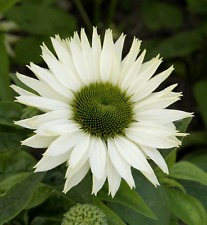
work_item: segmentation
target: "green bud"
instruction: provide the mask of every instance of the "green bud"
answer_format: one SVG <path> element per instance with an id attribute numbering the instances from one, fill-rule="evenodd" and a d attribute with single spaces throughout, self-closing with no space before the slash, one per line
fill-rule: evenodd
<path id="1" fill-rule="evenodd" d="M 108 225 L 105 214 L 98 208 L 97 207 L 90 204 L 78 204 L 70 208 L 70 210 L 66 213 L 64 215 L 63 222 L 62 220 L 62 225 Z"/>

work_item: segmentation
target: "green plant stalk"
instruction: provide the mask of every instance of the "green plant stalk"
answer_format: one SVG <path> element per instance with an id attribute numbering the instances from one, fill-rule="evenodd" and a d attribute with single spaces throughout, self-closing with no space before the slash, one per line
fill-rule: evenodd
<path id="1" fill-rule="evenodd" d="M 4 37 L 3 33 L 0 33 L 0 96 L 1 100 L 12 100 L 12 94 L 10 86 L 9 68 L 9 61 L 8 56 L 4 42 Z"/>
<path id="2" fill-rule="evenodd" d="M 99 22 L 100 21 L 101 7 L 102 0 L 94 0 L 94 23 L 97 27 Z"/>
<path id="3" fill-rule="evenodd" d="M 107 26 L 108 28 L 111 24 L 112 23 L 115 11 L 118 1 L 119 0 L 111 0 L 110 3 L 108 15 L 107 20 Z"/>
<path id="4" fill-rule="evenodd" d="M 74 0 L 74 2 L 79 12 L 82 17 L 85 24 L 89 31 L 92 31 L 92 24 L 82 4 L 80 0 Z"/>

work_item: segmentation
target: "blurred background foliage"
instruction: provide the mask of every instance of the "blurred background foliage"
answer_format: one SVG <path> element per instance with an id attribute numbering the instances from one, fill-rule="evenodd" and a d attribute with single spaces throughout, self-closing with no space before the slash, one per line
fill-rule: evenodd
<path id="1" fill-rule="evenodd" d="M 0 212 L 10 200 L 13 205 L 9 205 L 5 218 L 1 218 L 0 223 L 14 217 L 8 224 L 55 225 L 60 223 L 63 213 L 77 202 L 95 202 L 108 216 L 116 218 L 109 224 L 126 224 L 121 222 L 120 217 L 128 224 L 136 225 L 138 220 L 140 225 L 176 225 L 185 223 L 191 225 L 206 225 L 207 192 L 207 95 L 207 0 L 57 0 L 0 0 L 0 136 Z M 179 109 L 196 113 L 188 129 L 190 135 L 184 139 L 183 146 L 176 151 L 163 152 L 171 169 L 171 177 L 166 177 L 157 169 L 162 184 L 160 188 L 155 189 L 135 171 L 137 191 L 154 213 L 147 208 L 140 208 L 140 202 L 130 202 L 126 199 L 121 200 L 122 205 L 117 205 L 117 200 L 108 200 L 105 193 L 100 193 L 100 199 L 106 202 L 107 210 L 101 204 L 98 199 L 92 199 L 89 189 L 85 191 L 85 183 L 90 182 L 86 179 L 80 184 L 77 193 L 70 194 L 65 196 L 61 194 L 61 190 L 64 177 L 61 169 L 65 169 L 63 166 L 49 173 L 43 178 L 43 174 L 36 175 L 32 174 L 34 164 L 40 156 L 39 152 L 20 146 L 20 141 L 32 134 L 28 131 L 13 125 L 13 121 L 32 116 L 36 113 L 32 108 L 26 108 L 13 102 L 15 94 L 9 86 L 13 83 L 21 84 L 14 75 L 15 71 L 31 75 L 24 65 L 33 62 L 44 66 L 40 46 L 44 42 L 51 48 L 50 37 L 58 34 L 64 39 L 83 26 L 90 36 L 92 32 L 92 26 L 97 26 L 100 34 L 107 28 L 112 28 L 115 39 L 123 32 L 127 34 L 126 45 L 124 49 L 126 55 L 134 35 L 143 41 L 142 49 L 147 49 L 146 61 L 160 53 L 164 60 L 159 70 L 165 69 L 173 64 L 175 68 L 174 72 L 161 88 L 173 83 L 180 83 L 175 91 L 183 91 L 184 98 L 173 106 Z M 184 131 L 189 121 L 185 121 L 180 127 Z M 159 220 L 152 220 L 154 214 Z M 167 187 L 176 187 L 179 191 Z M 116 217 L 111 210 L 117 213 Z M 3 193 L 7 193 L 6 198 Z M 29 151 L 35 158 L 28 153 Z"/>

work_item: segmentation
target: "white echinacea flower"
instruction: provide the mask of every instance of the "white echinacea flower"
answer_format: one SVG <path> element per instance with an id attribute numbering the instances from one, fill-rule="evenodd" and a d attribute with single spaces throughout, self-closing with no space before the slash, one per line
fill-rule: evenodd
<path id="1" fill-rule="evenodd" d="M 17 98 L 17 102 L 40 109 L 45 113 L 15 123 L 19 125 L 34 130 L 35 134 L 22 142 L 22 144 L 36 148 L 47 148 L 41 160 L 37 163 L 35 172 L 46 171 L 66 162 L 68 166 L 66 174 L 66 180 L 64 188 L 65 193 L 80 182 L 91 168 L 93 179 L 92 193 L 96 194 L 102 187 L 106 179 L 108 179 L 109 191 L 113 198 L 120 185 L 121 177 L 125 180 L 131 188 L 136 187 L 131 171 L 131 167 L 137 168 L 155 186 L 159 184 L 154 172 L 146 158 L 152 159 L 164 172 L 169 173 L 165 161 L 157 149 L 163 149 L 175 147 L 181 144 L 177 137 L 186 135 L 177 131 L 173 122 L 193 115 L 189 113 L 165 108 L 180 99 L 181 93 L 172 92 L 176 84 L 170 86 L 161 91 L 154 92 L 157 87 L 168 77 L 173 70 L 173 66 L 157 75 L 153 75 L 162 61 L 158 56 L 144 63 L 145 50 L 139 55 L 141 41 L 135 38 L 127 55 L 122 60 L 122 54 L 125 35 L 121 35 L 118 40 L 114 43 L 111 30 L 106 30 L 102 45 L 96 29 L 94 27 L 91 45 L 87 38 L 83 28 L 79 36 L 76 31 L 73 37 L 62 41 L 59 36 L 51 39 L 57 58 L 43 43 L 42 50 L 42 56 L 49 69 L 40 67 L 32 63 L 27 67 L 38 77 L 36 79 L 17 73 L 17 77 L 25 84 L 34 90 L 37 95 L 12 84 L 13 89 L 21 95 Z"/>

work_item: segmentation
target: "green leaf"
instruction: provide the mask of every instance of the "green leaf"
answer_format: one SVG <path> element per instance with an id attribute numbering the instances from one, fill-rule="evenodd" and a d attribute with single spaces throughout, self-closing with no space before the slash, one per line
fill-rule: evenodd
<path id="1" fill-rule="evenodd" d="M 184 148 L 191 146 L 191 147 L 194 146 L 207 146 L 207 132 L 205 131 L 201 131 L 197 132 L 191 132 L 190 135 L 185 138 L 183 142 L 183 147 L 186 147 Z"/>
<path id="2" fill-rule="evenodd" d="M 91 180 L 89 174 L 86 176 L 85 176 L 83 180 L 77 185 L 68 192 L 67 191 L 66 197 L 75 202 L 83 204 L 88 203 L 92 203 L 93 201 L 91 193 L 92 188 L 91 185 Z M 62 190 L 61 191 L 62 193 Z"/>
<path id="3" fill-rule="evenodd" d="M 20 0 L 0 0 L 0 12 L 4 12 L 8 10 L 9 9 L 18 2 L 22 1 Z"/>
<path id="4" fill-rule="evenodd" d="M 148 52 L 148 58 L 151 58 L 159 54 L 166 59 L 170 59 L 185 56 L 197 50 L 201 47 L 203 41 L 203 37 L 201 32 L 198 31 L 200 30 L 191 30 L 193 31 L 188 31 L 176 34 L 176 35 L 169 38 L 163 40 L 152 49 Z"/>
<path id="5" fill-rule="evenodd" d="M 63 217 L 63 214 L 66 212 L 64 207 L 64 203 L 63 199 L 65 198 L 64 194 L 60 194 L 55 189 L 50 196 L 41 204 L 30 210 L 28 211 L 34 212 L 32 211 L 36 212 L 36 216 L 41 217 L 56 218 L 58 221 L 59 219 L 59 224 L 61 224 L 61 221 Z"/>
<path id="6" fill-rule="evenodd" d="M 206 14 L 207 12 L 207 4 L 206 0 L 186 0 L 188 6 L 188 10 L 193 13 L 199 13 Z"/>
<path id="7" fill-rule="evenodd" d="M 144 22 L 148 28 L 154 31 L 163 28 L 170 28 L 175 29 L 179 28 L 182 23 L 182 14 L 180 10 L 176 7 L 170 4 L 168 4 L 160 2 L 156 1 L 158 2 L 151 3 L 149 8 L 149 4 L 144 4 L 144 5 L 141 9 L 141 15 Z"/>
<path id="8" fill-rule="evenodd" d="M 33 3 L 38 4 L 42 4 L 46 6 L 51 5 L 57 0 L 31 0 L 27 2 L 28 4 L 32 3 L 35 4 Z"/>
<path id="9" fill-rule="evenodd" d="M 5 14 L 7 18 L 16 22 L 23 30 L 36 35 L 56 35 L 54 34 L 67 35 L 71 34 L 76 28 L 76 22 L 75 17 L 64 11 L 56 7 L 42 3 L 38 4 L 32 1 L 24 1 L 23 4 L 14 7 Z"/>
<path id="10" fill-rule="evenodd" d="M 64 209 L 67 211 L 69 211 L 71 207 L 77 204 L 77 203 L 70 199 L 66 196 L 63 194 L 62 194 L 64 206 Z"/>
<path id="11" fill-rule="evenodd" d="M 10 188 L 17 183 L 20 182 L 28 176 L 31 174 L 28 172 L 25 173 L 20 173 L 10 177 L 1 182 L 0 183 L 0 196 L 1 196 L 5 195 Z"/>
<path id="12" fill-rule="evenodd" d="M 21 144 L 20 141 L 24 139 L 25 137 L 25 135 L 19 132 L 14 133 L 6 132 L 0 132 L 0 150 L 7 151 L 11 151 L 15 150 L 19 148 Z"/>
<path id="13" fill-rule="evenodd" d="M 182 192 L 186 193 L 186 192 L 183 186 L 175 180 L 173 179 L 171 179 L 167 177 L 162 177 L 160 180 L 160 181 L 164 186 L 168 187 L 172 187 L 179 188 Z"/>
<path id="14" fill-rule="evenodd" d="M 164 189 L 161 184 L 159 187 L 155 188 L 140 172 L 134 171 L 133 176 L 135 180 L 136 186 L 136 190 L 138 193 L 143 199 L 150 207 L 153 211 L 157 218 L 157 220 L 151 219 L 126 206 L 112 202 L 106 202 L 107 206 L 109 207 L 115 212 L 119 215 L 122 220 L 131 225 L 168 225 L 169 221 L 170 213 L 170 209 L 168 203 L 168 199 Z"/>
<path id="15" fill-rule="evenodd" d="M 59 225 L 61 224 L 61 220 L 58 219 L 54 217 L 49 216 L 51 217 L 45 217 L 37 216 L 39 217 L 35 217 L 30 224 L 31 225 Z"/>
<path id="16" fill-rule="evenodd" d="M 179 218 L 184 222 L 189 225 L 206 225 L 206 213 L 204 208 L 202 204 L 196 199 L 190 196 L 178 191 L 171 189 L 166 188 L 167 193 L 169 198 L 169 202 L 172 212 Z"/>
<path id="17" fill-rule="evenodd" d="M 12 100 L 11 88 L 8 86 L 10 86 L 9 69 L 9 62 L 4 41 L 4 36 L 1 32 L 0 34 L 0 98 L 3 100 Z"/>
<path id="18" fill-rule="evenodd" d="M 8 152 L 0 154 L 0 181 L 1 181 L 9 177 L 19 173 L 24 172 L 33 171 L 33 168 L 36 162 L 36 160 L 29 154 L 25 152 L 21 151 L 16 151 L 14 152 Z"/>
<path id="19" fill-rule="evenodd" d="M 202 170 L 193 164 L 189 162 L 182 161 L 177 163 L 170 169 L 170 176 L 175 178 L 187 180 L 195 181 L 200 183 L 204 185 L 207 185 L 207 173 L 206 173 Z"/>
<path id="20" fill-rule="evenodd" d="M 106 215 L 107 219 L 108 225 L 126 225 L 119 217 L 118 215 L 111 210 L 99 200 L 99 198 L 94 197 L 94 199 L 93 204 L 95 205 Z"/>
<path id="21" fill-rule="evenodd" d="M 170 221 L 169 225 L 179 225 L 179 219 L 173 214 L 171 214 Z"/>
<path id="22" fill-rule="evenodd" d="M 194 164 L 206 172 L 207 172 L 207 148 L 202 148 L 204 149 L 196 149 L 196 151 L 192 151 L 194 152 L 188 154 L 182 158 L 183 160 L 188 161 Z"/>
<path id="23" fill-rule="evenodd" d="M 152 211 L 148 206 L 138 194 L 135 190 L 130 189 L 130 188 L 125 181 L 122 181 L 119 189 L 116 194 L 114 198 L 113 198 L 107 194 L 107 192 L 106 188 L 101 190 L 98 194 L 99 199 L 106 201 L 109 201 L 119 203 L 131 208 L 140 213 L 150 218 L 155 219 L 156 219 L 156 217 Z"/>
<path id="24" fill-rule="evenodd" d="M 125 222 L 128 224 L 133 225 L 137 225 L 137 221 L 139 221 L 140 222 L 138 223 L 142 225 L 142 219 L 140 220 L 139 216 L 142 214 L 140 214 L 134 210 L 123 205 L 112 202 L 106 202 L 105 204 L 114 212 Z M 144 218 L 147 218 L 143 216 L 141 216 Z M 149 219 L 151 220 L 149 221 L 155 221 L 153 220 Z M 146 225 L 145 221 L 144 224 L 145 225 Z"/>
<path id="25" fill-rule="evenodd" d="M 62 191 L 64 187 L 64 183 L 65 171 L 66 168 L 64 164 L 63 164 L 58 167 L 57 167 L 52 170 L 47 171 L 47 172 L 44 178 L 43 183 L 56 189 L 59 193 L 60 194 L 62 194 Z M 66 194 L 65 196 L 67 196 Z"/>
<path id="26" fill-rule="evenodd" d="M 41 37 L 37 37 L 31 36 L 33 37 L 28 37 L 22 38 L 16 43 L 14 49 L 15 55 L 14 59 L 17 64 L 23 64 L 23 65 L 27 64 L 32 61 L 32 62 L 36 63 L 40 63 L 43 61 L 41 57 L 40 58 L 41 50 L 40 46 L 45 40 L 45 38 Z"/>
<path id="27" fill-rule="evenodd" d="M 177 152 L 175 148 L 174 150 L 169 153 L 165 159 L 166 162 L 168 166 L 168 170 L 169 169 L 175 164 L 177 156 Z"/>
<path id="28" fill-rule="evenodd" d="M 33 174 L 33 173 L 30 175 L 20 182 L 19 182 L 10 189 L 9 190 L 6 194 L 7 195 L 0 196 L 0 209 L 1 215 L 0 220 L 0 224 L 4 223 L 8 221 L 19 213 L 25 206 L 30 199 L 35 188 L 39 183 L 42 179 L 44 175 L 44 173 Z"/>
<path id="29" fill-rule="evenodd" d="M 137 217 L 137 221 L 141 221 L 140 225 L 168 225 L 168 224 L 170 213 L 169 205 L 167 195 L 162 185 L 156 188 L 139 172 L 135 171 L 135 173 L 133 174 L 135 181 L 136 186 L 136 190 L 153 211 L 155 214 L 157 218 L 157 220 L 152 220 L 141 215 Z"/>
<path id="30" fill-rule="evenodd" d="M 21 116 L 22 111 L 22 107 L 18 104 L 14 103 L 15 102 L 3 101 L 5 102 L 0 102 L 0 125 L 4 125 L 13 126 L 15 120 L 19 120 Z"/>
<path id="31" fill-rule="evenodd" d="M 203 80 L 198 82 L 194 85 L 194 95 L 198 105 L 201 113 L 202 115 L 202 117 L 207 128 L 207 100 L 206 102 L 207 96 L 207 80 Z"/>
<path id="32" fill-rule="evenodd" d="M 206 196 L 207 190 L 207 186 L 202 185 L 202 184 L 191 181 L 183 180 L 179 182 L 184 186 L 184 187 L 189 195 L 190 195 L 197 199 L 202 203 L 206 210 L 207 212 L 207 194 Z"/>
<path id="33" fill-rule="evenodd" d="M 24 208 L 25 209 L 30 209 L 39 205 L 43 203 L 50 195 L 54 190 L 53 188 L 42 183 L 40 183 L 35 189 L 33 192 L 32 196 L 30 200 Z"/>

